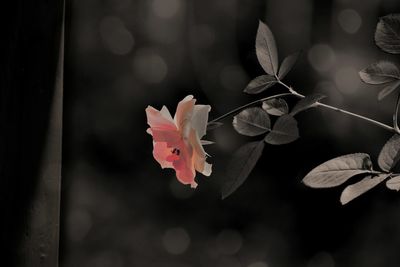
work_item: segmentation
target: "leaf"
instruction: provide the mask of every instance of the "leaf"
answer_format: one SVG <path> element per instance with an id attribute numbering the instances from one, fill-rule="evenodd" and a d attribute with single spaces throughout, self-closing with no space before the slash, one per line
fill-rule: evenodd
<path id="1" fill-rule="evenodd" d="M 240 148 L 235 153 L 231 161 L 228 165 L 227 176 L 228 178 L 225 182 L 222 187 L 222 199 L 226 198 L 240 187 L 247 178 L 253 169 L 260 157 L 264 148 L 264 141 L 257 142 L 251 142 L 246 144 Z"/>
<path id="2" fill-rule="evenodd" d="M 398 162 L 400 159 L 400 135 L 396 134 L 395 134 L 386 142 L 381 151 L 378 157 L 378 164 L 382 170 L 387 171 L 389 172 Z"/>
<path id="3" fill-rule="evenodd" d="M 340 200 L 343 206 L 344 205 L 363 194 L 376 186 L 390 176 L 387 174 L 379 174 L 379 175 L 372 177 L 371 175 L 354 184 L 347 186 L 342 193 L 340 199 Z"/>
<path id="4" fill-rule="evenodd" d="M 381 100 L 393 92 L 397 89 L 398 89 L 400 85 L 400 81 L 394 81 L 390 83 L 381 90 L 378 95 L 378 99 L 379 101 Z"/>
<path id="5" fill-rule="evenodd" d="M 263 102 L 262 107 L 268 114 L 276 116 L 280 116 L 288 113 L 289 112 L 289 108 L 287 103 L 284 99 L 278 98 L 272 98 L 274 99 L 270 99 Z"/>
<path id="6" fill-rule="evenodd" d="M 303 179 L 303 183 L 308 186 L 314 188 L 328 188 L 337 186 L 342 184 L 352 177 L 359 174 L 366 173 L 370 173 L 372 169 L 372 163 L 369 155 L 364 153 L 356 153 L 342 156 L 332 159 L 320 165 L 307 174 L 305 178 Z"/>
<path id="7" fill-rule="evenodd" d="M 270 75 L 261 75 L 252 80 L 247 86 L 244 90 L 245 93 L 254 94 L 258 94 L 277 83 L 277 81 L 275 77 Z"/>
<path id="8" fill-rule="evenodd" d="M 286 57 L 283 61 L 280 67 L 278 74 L 279 79 L 282 80 L 290 71 L 297 61 L 300 54 L 300 52 L 296 52 Z"/>
<path id="9" fill-rule="evenodd" d="M 218 128 L 224 124 L 220 122 L 209 122 L 207 125 L 207 131 L 210 131 L 215 129 Z"/>
<path id="10" fill-rule="evenodd" d="M 386 52 L 394 54 L 400 54 L 400 14 L 391 14 L 380 18 L 375 33 L 375 39 L 376 45 Z"/>
<path id="11" fill-rule="evenodd" d="M 290 115 L 284 115 L 280 117 L 279 117 L 275 123 L 271 132 L 266 136 L 264 140 L 268 143 L 270 144 L 277 145 L 287 144 L 296 140 L 299 136 L 299 131 L 297 125 L 297 121 Z"/>
<path id="12" fill-rule="evenodd" d="M 375 63 L 374 63 L 359 72 L 360 77 L 362 81 L 368 84 L 381 84 L 391 82 L 400 79 L 400 72 L 398 68 L 394 63 L 387 61 L 380 61 Z"/>
<path id="13" fill-rule="evenodd" d="M 256 136 L 265 133 L 270 130 L 270 119 L 268 113 L 262 109 L 258 107 L 249 108 L 241 111 L 238 115 L 234 116 L 233 122 L 233 126 L 237 132 L 243 135 L 252 136 Z"/>
<path id="14" fill-rule="evenodd" d="M 300 100 L 293 108 L 290 114 L 293 116 L 300 112 L 310 108 L 315 107 L 317 102 L 326 97 L 327 96 L 325 96 L 321 94 L 311 94 Z"/>
<path id="15" fill-rule="evenodd" d="M 256 40 L 256 53 L 258 60 L 260 64 L 267 74 L 276 75 L 278 68 L 278 54 L 276 45 L 274 37 L 271 31 L 267 25 L 260 21 L 257 33 Z"/>
<path id="16" fill-rule="evenodd" d="M 400 176 L 396 176 L 392 178 L 387 181 L 386 184 L 387 188 L 390 188 L 388 189 L 399 191 L 400 189 Z"/>

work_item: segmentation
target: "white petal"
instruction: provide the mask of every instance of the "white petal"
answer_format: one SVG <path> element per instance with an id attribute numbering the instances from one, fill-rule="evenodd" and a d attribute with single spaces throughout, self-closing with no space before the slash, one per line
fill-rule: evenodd
<path id="1" fill-rule="evenodd" d="M 210 145 L 215 143 L 216 142 L 205 140 L 200 140 L 202 146 L 206 145 Z"/>
<path id="2" fill-rule="evenodd" d="M 191 120 L 193 112 L 194 105 L 196 100 L 195 99 L 194 100 L 192 95 L 189 95 L 179 102 L 177 106 L 176 112 L 174 116 L 174 120 L 176 125 L 181 132 L 184 137 L 186 137 L 189 133 L 191 125 Z"/>
<path id="3" fill-rule="evenodd" d="M 200 139 L 206 134 L 207 125 L 208 121 L 208 114 L 211 109 L 211 105 L 195 105 L 194 108 L 192 117 L 191 122 L 193 129 L 195 129 Z"/>
<path id="4" fill-rule="evenodd" d="M 202 172 L 201 173 L 206 176 L 210 176 L 212 171 L 212 164 L 210 164 L 206 162 L 204 164 L 204 168 Z"/>
<path id="5" fill-rule="evenodd" d="M 164 105 L 160 111 L 160 112 L 164 117 L 173 122 L 174 121 L 171 115 L 171 114 L 166 106 Z"/>

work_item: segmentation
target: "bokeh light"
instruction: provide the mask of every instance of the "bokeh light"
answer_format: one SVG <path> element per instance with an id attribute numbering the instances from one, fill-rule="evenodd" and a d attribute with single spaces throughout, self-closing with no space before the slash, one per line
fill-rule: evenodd
<path id="1" fill-rule="evenodd" d="M 338 15 L 338 20 L 339 24 L 346 33 L 352 34 L 356 33 L 360 28 L 362 24 L 362 19 L 358 12 L 352 9 L 345 9 L 341 11 L 340 11 Z"/>
<path id="2" fill-rule="evenodd" d="M 323 72 L 330 70 L 334 65 L 335 63 L 335 55 L 334 51 L 328 44 L 324 44 L 320 43 L 313 46 L 308 52 L 308 59 L 311 64 L 311 65 L 316 71 Z"/>
<path id="3" fill-rule="evenodd" d="M 153 50 L 149 48 L 144 48 L 137 50 L 134 56 L 133 61 L 133 70 L 135 74 L 143 81 L 150 84 L 162 82 L 166 77 L 168 72 L 168 67 L 166 61 L 158 53 Z"/>
<path id="4" fill-rule="evenodd" d="M 166 231 L 162 239 L 164 247 L 166 251 L 172 254 L 177 255 L 184 253 L 188 248 L 190 244 L 190 237 L 185 229 L 181 228 L 171 228 Z"/>
<path id="5" fill-rule="evenodd" d="M 239 232 L 235 230 L 231 229 L 225 229 L 219 233 L 216 239 L 217 248 L 220 253 L 224 255 L 232 255 L 236 253 L 241 249 L 242 245 L 242 238 Z"/>
<path id="6" fill-rule="evenodd" d="M 339 91 L 345 94 L 354 94 L 358 89 L 360 85 L 360 80 L 357 69 L 354 68 L 354 67 L 346 66 L 337 70 L 334 77 L 336 85 Z"/>
<path id="7" fill-rule="evenodd" d="M 100 23 L 100 28 L 99 30 L 104 44 L 110 51 L 112 53 L 119 55 L 126 55 L 131 51 L 134 44 L 134 39 L 132 35 L 125 27 L 123 22 L 117 17 L 104 17 Z"/>

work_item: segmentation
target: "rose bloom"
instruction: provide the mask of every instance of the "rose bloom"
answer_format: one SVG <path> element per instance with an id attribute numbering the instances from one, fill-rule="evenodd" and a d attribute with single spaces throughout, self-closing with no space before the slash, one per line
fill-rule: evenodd
<path id="1" fill-rule="evenodd" d="M 206 176 L 211 175 L 211 164 L 206 162 L 207 155 L 203 147 L 201 139 L 206 133 L 208 118 L 208 114 L 211 108 L 209 105 L 195 105 L 195 99 L 190 95 L 179 102 L 173 119 L 167 107 L 163 106 L 160 111 L 150 106 L 146 107 L 147 122 L 150 127 L 147 131 L 153 138 L 153 156 L 163 168 L 173 168 L 179 181 L 184 184 L 190 184 L 192 188 L 196 188 L 197 184 L 195 180 L 196 171 L 201 173 Z"/>

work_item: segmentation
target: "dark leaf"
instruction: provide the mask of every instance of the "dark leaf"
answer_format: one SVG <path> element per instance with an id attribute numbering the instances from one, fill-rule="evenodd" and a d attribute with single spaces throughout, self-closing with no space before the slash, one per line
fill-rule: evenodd
<path id="1" fill-rule="evenodd" d="M 294 65 L 296 63 L 299 56 L 300 52 L 296 52 L 286 57 L 283 61 L 280 67 L 278 74 L 279 79 L 282 80 L 290 71 Z"/>
<path id="2" fill-rule="evenodd" d="M 378 95 L 378 99 L 379 101 L 381 100 L 393 92 L 397 89 L 398 89 L 400 85 L 400 81 L 398 80 L 392 82 L 387 84 L 379 93 Z"/>
<path id="3" fill-rule="evenodd" d="M 398 162 L 400 158 L 400 135 L 396 134 L 395 134 L 386 142 L 381 151 L 378 158 L 378 164 L 382 170 L 386 171 L 390 171 Z"/>
<path id="4" fill-rule="evenodd" d="M 379 62 L 371 64 L 371 65 L 364 69 L 359 72 L 360 77 L 362 81 L 368 84 L 381 84 L 391 82 L 400 79 L 400 72 L 398 68 L 394 63 L 387 61 L 379 61 Z"/>
<path id="5" fill-rule="evenodd" d="M 284 99 L 278 98 L 272 98 L 274 99 L 270 99 L 263 102 L 262 107 L 268 114 L 276 116 L 280 116 L 288 113 L 289 112 L 289 108 L 287 103 Z"/>
<path id="6" fill-rule="evenodd" d="M 363 194 L 376 186 L 390 176 L 387 174 L 380 174 L 376 176 L 371 177 L 371 175 L 354 184 L 347 186 L 342 193 L 340 199 L 340 200 L 343 206 L 344 205 Z"/>
<path id="7" fill-rule="evenodd" d="M 244 92 L 251 94 L 256 94 L 260 93 L 270 87 L 277 83 L 277 81 L 275 77 L 270 75 L 263 75 L 257 77 L 250 82 L 244 90 Z"/>
<path id="8" fill-rule="evenodd" d="M 270 130 L 270 119 L 268 113 L 262 109 L 258 107 L 249 108 L 241 111 L 238 115 L 234 116 L 233 122 L 233 126 L 237 132 L 243 135 L 252 136 L 259 135 L 265 133 Z"/>
<path id="9" fill-rule="evenodd" d="M 278 56 L 277 49 L 274 37 L 271 31 L 266 24 L 260 21 L 259 24 L 256 40 L 256 52 L 258 60 L 260 64 L 267 74 L 273 75 L 273 76 L 277 74 L 278 68 Z"/>
<path id="10" fill-rule="evenodd" d="M 270 143 L 268 144 L 278 145 L 287 144 L 296 140 L 299 136 L 299 131 L 297 125 L 297 121 L 290 115 L 284 115 L 280 117 L 279 117 L 275 123 L 272 130 L 265 138 L 265 142 Z"/>
<path id="11" fill-rule="evenodd" d="M 224 124 L 220 122 L 209 122 L 207 125 L 207 131 L 210 131 L 215 129 L 218 128 Z"/>
<path id="12" fill-rule="evenodd" d="M 253 169 L 260 157 L 262 153 L 264 146 L 264 142 L 263 141 L 259 142 L 252 142 L 247 144 L 243 146 L 233 155 L 233 159 L 231 161 L 228 165 L 227 175 L 228 179 L 226 180 L 222 187 L 222 197 L 223 199 L 227 197 L 239 188 L 247 178 Z"/>
<path id="13" fill-rule="evenodd" d="M 356 153 L 338 157 L 330 160 L 322 164 L 315 168 L 309 173 L 306 176 L 303 180 L 303 183 L 310 187 L 317 188 L 325 188 L 334 187 L 342 184 L 352 177 L 359 174 L 366 173 L 370 173 L 372 170 L 372 163 L 369 155 L 364 153 Z"/>
<path id="14" fill-rule="evenodd" d="M 375 41 L 378 47 L 380 47 L 383 51 L 394 54 L 400 54 L 400 14 L 391 14 L 380 18 L 379 22 L 378 22 L 375 34 Z"/>
<path id="15" fill-rule="evenodd" d="M 300 100 L 293 108 L 290 114 L 293 116 L 300 112 L 310 108 L 315 107 L 317 102 L 326 97 L 327 96 L 325 96 L 321 94 L 311 94 Z"/>
<path id="16" fill-rule="evenodd" d="M 400 176 L 396 176 L 392 178 L 387 181 L 386 184 L 387 188 L 390 188 L 388 189 L 399 191 L 400 189 Z"/>

